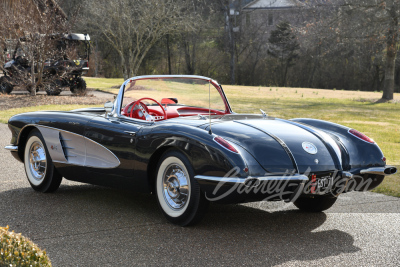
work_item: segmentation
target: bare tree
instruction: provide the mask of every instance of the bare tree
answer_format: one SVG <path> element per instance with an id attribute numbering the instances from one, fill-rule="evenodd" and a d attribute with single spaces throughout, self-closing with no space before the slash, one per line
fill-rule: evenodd
<path id="1" fill-rule="evenodd" d="M 43 82 L 44 69 L 47 60 L 58 56 L 58 51 L 54 51 L 54 44 L 56 37 L 55 33 L 63 32 L 66 26 L 65 15 L 58 7 L 54 1 L 48 1 L 37 3 L 32 1 L 32 5 L 25 8 L 17 6 L 2 15 L 0 25 L 0 42 L 4 47 L 14 49 L 10 51 L 14 60 L 21 60 L 22 64 L 27 68 L 15 68 L 16 77 L 13 77 L 13 82 L 28 89 L 34 96 L 39 87 L 44 85 Z M 11 42 L 15 45 L 10 47 Z"/>
<path id="2" fill-rule="evenodd" d="M 323 2 L 324 9 L 333 11 L 327 16 L 323 17 L 323 20 L 317 22 L 313 25 L 315 29 L 310 31 L 317 35 L 321 38 L 328 39 L 331 45 L 341 49 L 347 47 L 349 52 L 353 53 L 359 51 L 366 54 L 373 61 L 377 58 L 383 58 L 385 62 L 383 67 L 384 73 L 383 90 L 382 101 L 387 101 L 393 99 L 394 88 L 395 84 L 395 63 L 397 55 L 399 37 L 399 33 L 400 0 L 329 0 Z M 369 66 L 379 71 L 379 67 L 372 62 L 367 63 L 366 69 Z M 315 0 L 311 2 L 311 7 L 316 7 Z M 379 79 L 379 73 L 377 78 Z"/>
<path id="3" fill-rule="evenodd" d="M 199 17 L 191 11 L 191 7 L 189 1 L 179 0 L 116 0 L 112 1 L 104 0 L 88 0 L 86 12 L 84 16 L 88 26 L 100 33 L 105 39 L 118 53 L 124 78 L 127 78 L 136 75 L 141 64 L 144 58 L 152 46 L 161 38 L 168 34 L 172 34 L 181 31 L 189 31 L 193 29 L 193 25 Z"/>
<path id="4" fill-rule="evenodd" d="M 270 45 L 268 52 L 272 57 L 276 58 L 279 62 L 279 73 L 281 73 L 280 82 L 280 86 L 287 86 L 287 76 L 288 70 L 294 63 L 295 59 L 299 57 L 298 53 L 299 47 L 300 47 L 295 35 L 292 30 L 291 25 L 287 22 L 282 22 L 277 25 L 277 29 L 272 31 L 269 39 Z"/>

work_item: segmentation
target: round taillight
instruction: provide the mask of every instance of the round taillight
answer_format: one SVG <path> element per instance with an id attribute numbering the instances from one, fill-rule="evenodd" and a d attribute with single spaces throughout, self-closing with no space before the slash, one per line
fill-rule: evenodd
<path id="1" fill-rule="evenodd" d="M 226 149 L 230 151 L 235 153 L 239 153 L 235 148 L 234 146 L 233 146 L 227 141 L 221 137 L 217 136 L 216 138 L 215 136 L 213 140 Z"/>
<path id="2" fill-rule="evenodd" d="M 375 143 L 375 141 L 371 138 L 370 138 L 364 134 L 356 130 L 352 129 L 348 131 L 350 132 L 349 133 L 358 138 L 366 142 L 371 143 Z"/>

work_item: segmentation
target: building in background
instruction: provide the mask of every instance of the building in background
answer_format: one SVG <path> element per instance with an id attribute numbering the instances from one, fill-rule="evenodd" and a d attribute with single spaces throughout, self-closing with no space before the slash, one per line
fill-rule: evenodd
<path id="1" fill-rule="evenodd" d="M 279 22 L 286 21 L 293 25 L 299 26 L 298 25 L 303 23 L 308 20 L 305 12 L 303 12 L 305 9 L 305 4 L 300 1 L 296 0 L 257 0 L 249 3 L 242 8 L 242 13 L 243 11 L 245 17 L 244 22 L 245 27 L 260 27 L 264 28 L 266 33 L 268 33 L 275 28 L 275 27 Z"/>

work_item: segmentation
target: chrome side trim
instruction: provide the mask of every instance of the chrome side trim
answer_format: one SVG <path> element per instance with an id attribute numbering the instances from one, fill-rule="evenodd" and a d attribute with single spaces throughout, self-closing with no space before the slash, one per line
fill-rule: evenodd
<path id="1" fill-rule="evenodd" d="M 8 145 L 10 146 L 8 146 L 3 147 L 11 152 L 18 152 L 18 146 Z"/>
<path id="2" fill-rule="evenodd" d="M 221 182 L 221 181 L 225 182 L 240 183 L 244 183 L 245 179 L 244 178 L 230 177 L 222 177 L 210 176 L 196 175 L 194 178 L 198 180 L 204 180 L 216 182 Z"/>
<path id="3" fill-rule="evenodd" d="M 130 131 L 123 131 L 126 133 L 130 135 L 131 136 L 136 136 L 136 132 Z"/>
<path id="4" fill-rule="evenodd" d="M 372 174 L 383 175 L 387 176 L 388 175 L 392 175 L 397 173 L 397 168 L 393 166 L 387 166 L 385 167 L 375 167 L 361 170 L 360 173 L 361 174 Z"/>
<path id="5" fill-rule="evenodd" d="M 265 181 L 280 180 L 284 180 L 301 181 L 307 181 L 310 179 L 306 176 L 304 175 L 300 175 L 296 174 L 295 175 L 287 176 L 275 176 L 259 177 L 255 177 L 253 178 L 257 178 L 261 181 Z"/>
<path id="6" fill-rule="evenodd" d="M 200 180 L 205 180 L 214 182 L 235 183 L 243 184 L 249 179 L 257 179 L 260 181 L 281 181 L 279 180 L 288 181 L 286 180 L 295 181 L 309 181 L 308 177 L 304 175 L 294 174 L 295 175 L 285 176 L 276 176 L 254 177 L 241 178 L 235 177 L 223 177 L 209 176 L 197 175 L 193 178 Z"/>

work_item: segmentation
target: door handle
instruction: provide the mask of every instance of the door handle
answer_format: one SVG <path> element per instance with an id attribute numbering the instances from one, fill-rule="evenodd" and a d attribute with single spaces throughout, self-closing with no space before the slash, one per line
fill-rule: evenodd
<path id="1" fill-rule="evenodd" d="M 125 133 L 129 134 L 131 136 L 135 136 L 136 134 L 136 132 L 129 131 L 125 131 Z"/>

